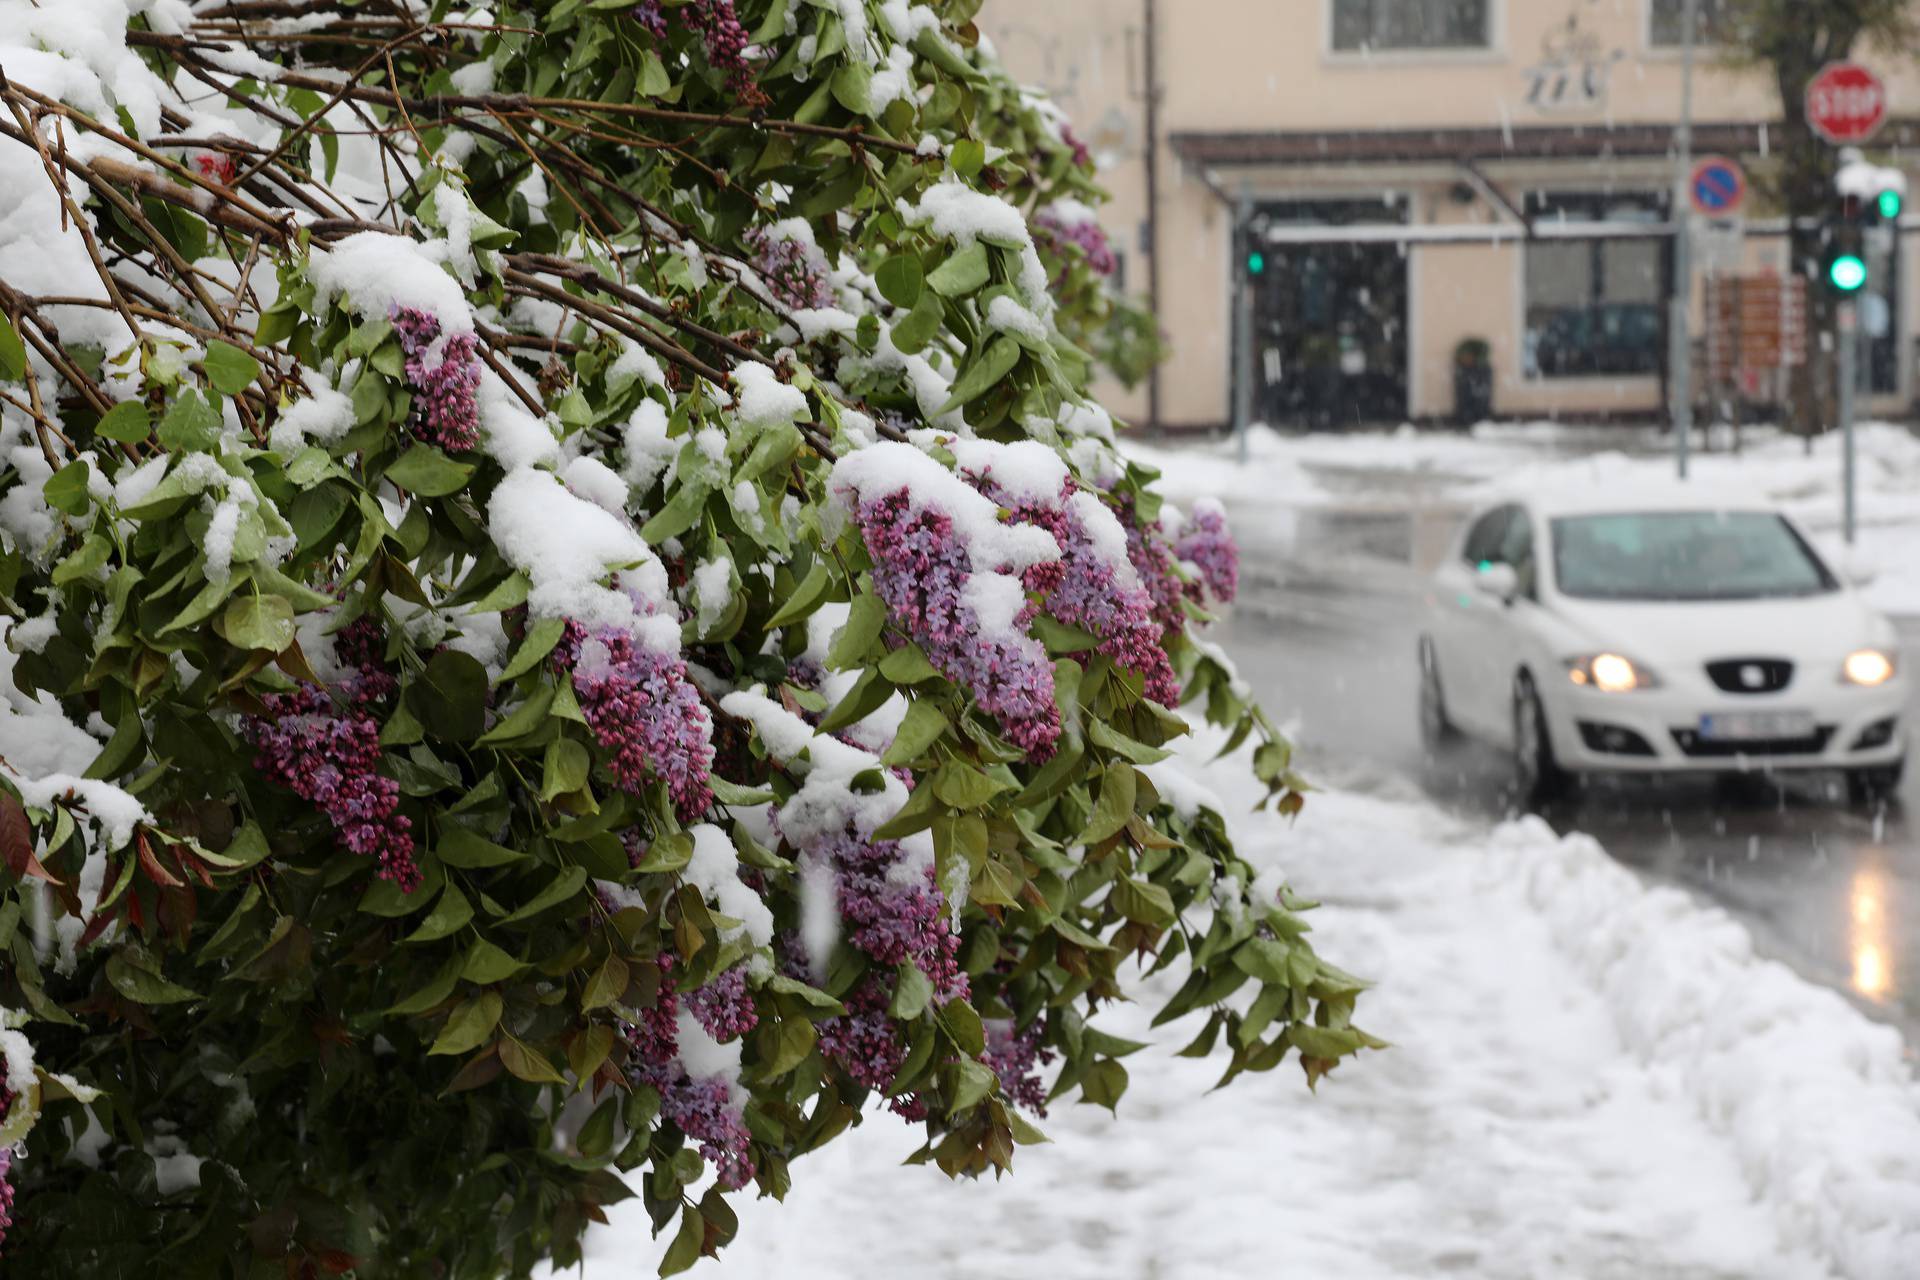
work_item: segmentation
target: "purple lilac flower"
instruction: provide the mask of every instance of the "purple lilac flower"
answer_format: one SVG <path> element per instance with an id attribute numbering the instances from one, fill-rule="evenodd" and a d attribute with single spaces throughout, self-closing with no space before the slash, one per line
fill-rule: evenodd
<path id="1" fill-rule="evenodd" d="M 400 339 L 405 357 L 404 375 L 415 396 L 413 431 L 418 438 L 453 452 L 469 451 L 477 445 L 479 418 L 477 398 L 481 366 L 476 353 L 476 337 L 471 333 L 443 336 L 439 318 L 419 308 L 395 306 L 388 315 Z"/>
<path id="2" fill-rule="evenodd" d="M 324 688 L 304 683 L 291 692 L 265 696 L 266 714 L 248 719 L 244 731 L 256 750 L 255 765 L 268 779 L 317 807 L 334 827 L 338 841 L 353 852 L 379 859 L 379 875 L 410 893 L 420 882 L 409 818 L 399 813 L 400 784 L 376 772 L 381 754 L 378 721 L 361 708 L 341 706 Z"/>
<path id="3" fill-rule="evenodd" d="M 744 56 L 750 41 L 749 34 L 736 16 L 733 0 L 693 0 L 677 12 L 686 24 L 702 36 L 710 64 L 715 68 L 727 72 L 727 87 L 749 108 L 766 105 L 767 98 L 755 81 L 753 70 Z"/>
<path id="4" fill-rule="evenodd" d="M 896 841 L 863 839 L 849 830 L 814 842 L 810 851 L 826 859 L 834 874 L 840 917 L 851 926 L 847 941 L 879 963 L 891 967 L 910 961 L 931 980 L 936 1004 L 968 996 L 968 979 L 958 962 L 959 938 L 954 930 L 946 897 L 937 884 L 933 866 L 904 884 L 893 877 L 905 853 Z"/>
<path id="5" fill-rule="evenodd" d="M 628 632 L 603 627 L 592 633 L 570 619 L 551 659 L 556 670 L 572 672 L 575 691 L 587 723 L 602 747 L 611 754 L 608 766 L 622 789 L 638 795 L 652 777 L 665 782 L 681 818 L 688 821 L 707 811 L 713 799 L 709 784 L 714 753 L 711 738 L 711 720 L 681 658 L 638 645 Z"/>
<path id="6" fill-rule="evenodd" d="M 1011 511 L 1013 520 L 1037 525 L 1052 534 L 1062 551 L 1061 559 L 1029 567 L 1022 578 L 1029 591 L 1042 595 L 1047 612 L 1061 621 L 1083 629 L 1100 638 L 1099 649 L 1121 667 L 1142 675 L 1145 695 L 1167 707 L 1178 706 L 1180 687 L 1162 643 L 1162 631 L 1154 616 L 1154 601 L 1143 584 L 1124 582 L 1115 565 L 1102 555 L 1071 501 L 1077 486 L 1068 478 L 1057 500 L 1045 503 L 1018 500 L 989 475 L 968 477 L 986 496 Z"/>
<path id="7" fill-rule="evenodd" d="M 652 36 L 656 40 L 664 40 L 666 35 L 666 19 L 661 7 L 660 0 L 643 0 L 630 9 L 629 16 Z"/>
<path id="8" fill-rule="evenodd" d="M 1189 594 L 1198 601 L 1202 585 L 1207 596 L 1220 603 L 1231 603 L 1236 597 L 1239 571 L 1239 555 L 1237 544 L 1227 526 L 1224 512 L 1216 502 L 1204 500 L 1195 505 L 1181 530 L 1173 551 L 1179 558 L 1196 566 L 1200 572 L 1200 581 L 1189 586 Z"/>
<path id="9" fill-rule="evenodd" d="M 804 242 L 775 234 L 767 229 L 756 227 L 748 230 L 742 238 L 754 254 L 753 265 L 776 299 L 792 309 L 819 309 L 833 306 L 834 298 L 824 265 Z"/>
<path id="10" fill-rule="evenodd" d="M 685 1008 L 716 1041 L 723 1042 L 746 1035 L 757 1025 L 758 1016 L 748 989 L 745 969 L 737 966 L 715 977 L 704 986 L 686 994 Z"/>
<path id="11" fill-rule="evenodd" d="M 817 1024 L 819 1049 L 855 1082 L 878 1093 L 889 1088 L 906 1059 L 907 1049 L 887 1011 L 891 996 L 886 984 L 872 977 L 844 1001 L 848 1013 L 823 1020 Z"/>
<path id="12" fill-rule="evenodd" d="M 700 1147 L 701 1154 L 715 1166 L 721 1187 L 737 1189 L 752 1179 L 756 1169 L 750 1153 L 750 1139 L 740 1108 L 733 1103 L 731 1086 L 721 1077 L 694 1078 L 679 1059 L 678 1039 L 679 996 L 669 973 L 673 965 L 672 955 L 664 953 L 657 959 L 663 974 L 653 1006 L 640 1012 L 638 1021 L 628 1025 L 627 1036 L 631 1052 L 630 1075 L 637 1081 L 654 1087 L 661 1095 L 663 1116 Z M 691 1012 L 694 997 L 687 997 Z"/>
<path id="13" fill-rule="evenodd" d="M 1061 126 L 1061 141 L 1071 149 L 1076 166 L 1090 169 L 1094 167 L 1090 151 L 1084 142 L 1077 137 L 1071 125 L 1063 122 Z"/>
<path id="14" fill-rule="evenodd" d="M 13 1225 L 13 1210 L 15 1193 L 11 1180 L 13 1153 L 11 1148 L 0 1146 L 0 1256 L 3 1256 L 7 1234 Z"/>
<path id="15" fill-rule="evenodd" d="M 1022 636 L 983 634 L 977 614 L 963 598 L 974 567 L 968 547 L 956 536 L 950 516 L 936 510 L 914 511 L 906 489 L 861 503 L 856 516 L 872 560 L 874 584 L 891 615 L 921 647 L 936 669 L 971 692 L 978 706 L 997 721 L 1002 732 L 1034 762 L 1051 758 L 1061 729 L 1051 667 L 1039 646 Z"/>
<path id="16" fill-rule="evenodd" d="M 985 1022 L 985 1049 L 981 1060 L 996 1072 L 1002 1090 L 1010 1100 L 1043 1118 L 1047 1115 L 1045 1087 L 1036 1069 L 1052 1062 L 1055 1053 L 1042 1045 L 1044 1025 L 1038 1020 L 1024 1031 L 1016 1031 L 1012 1022 L 1005 1019 Z"/>
<path id="17" fill-rule="evenodd" d="M 1134 494 L 1117 494 L 1117 513 L 1128 538 L 1129 558 L 1153 602 L 1153 615 L 1165 638 L 1175 635 L 1184 627 L 1186 615 L 1182 603 L 1185 587 L 1176 570 L 1173 553 L 1158 519 L 1148 522 L 1140 520 Z"/>
<path id="18" fill-rule="evenodd" d="M 1064 253 L 1066 245 L 1073 245 L 1080 249 L 1090 270 L 1102 277 L 1111 276 L 1117 268 L 1117 259 L 1113 252 L 1107 235 L 1099 223 L 1090 219 L 1069 223 L 1050 213 L 1043 211 L 1033 217 L 1032 224 L 1043 245 L 1058 255 Z"/>

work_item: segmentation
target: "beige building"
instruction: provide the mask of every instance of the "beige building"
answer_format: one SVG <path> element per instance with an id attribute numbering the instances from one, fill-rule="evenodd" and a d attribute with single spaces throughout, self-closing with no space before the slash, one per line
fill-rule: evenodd
<path id="1" fill-rule="evenodd" d="M 1114 199 L 1104 216 L 1129 293 L 1153 292 L 1173 353 L 1152 393 L 1111 393 L 1129 419 L 1176 429 L 1218 427 L 1232 417 L 1234 288 L 1242 223 L 1250 227 L 1265 268 L 1252 284 L 1254 416 L 1297 425 L 1439 419 L 1453 414 L 1455 348 L 1477 338 L 1490 347 L 1498 416 L 1656 416 L 1663 406 L 1673 245 L 1674 136 L 1682 105 L 1681 0 L 985 0 L 978 22 L 1018 76 L 1055 94 L 1097 156 Z M 1895 244 L 1860 306 L 1873 412 L 1903 414 L 1916 399 L 1916 255 Z M 1725 154 L 1758 171 L 1781 127 L 1778 95 L 1763 72 L 1733 70 L 1705 46 L 1694 80 L 1695 152 Z M 1788 262 L 1784 220 L 1750 196 L 1742 223 L 1721 225 L 1710 260 L 1726 271 L 1782 270 Z M 1920 67 L 1865 53 L 1887 82 L 1891 118 L 1874 143 L 1874 158 L 1893 165 L 1920 136 Z M 1695 344 L 1706 340 L 1696 274 Z"/>

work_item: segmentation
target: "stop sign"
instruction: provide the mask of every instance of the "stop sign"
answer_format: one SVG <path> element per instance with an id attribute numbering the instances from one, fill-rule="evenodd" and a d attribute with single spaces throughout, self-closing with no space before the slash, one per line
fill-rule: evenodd
<path id="1" fill-rule="evenodd" d="M 1849 144 L 1863 142 L 1877 132 L 1887 116 L 1887 99 L 1884 84 L 1874 72 L 1855 62 L 1834 62 L 1826 65 L 1808 85 L 1805 95 L 1805 111 L 1809 125 L 1826 140 L 1835 144 Z"/>

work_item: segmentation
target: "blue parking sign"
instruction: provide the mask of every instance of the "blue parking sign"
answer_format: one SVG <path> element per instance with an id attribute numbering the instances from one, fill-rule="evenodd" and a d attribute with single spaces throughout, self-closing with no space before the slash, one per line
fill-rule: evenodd
<path id="1" fill-rule="evenodd" d="M 1708 156 L 1699 160 L 1693 167 L 1689 187 L 1694 212 L 1705 217 L 1726 218 L 1736 215 L 1745 199 L 1747 184 L 1743 170 L 1736 161 L 1720 156 Z"/>

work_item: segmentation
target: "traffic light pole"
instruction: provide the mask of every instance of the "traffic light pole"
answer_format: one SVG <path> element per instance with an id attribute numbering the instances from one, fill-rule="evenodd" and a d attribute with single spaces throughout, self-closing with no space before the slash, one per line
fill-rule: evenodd
<path id="1" fill-rule="evenodd" d="M 1246 252 L 1251 228 L 1253 209 L 1251 200 L 1243 194 L 1235 203 L 1235 231 L 1236 261 L 1233 268 L 1236 285 L 1234 298 L 1233 403 L 1233 422 L 1238 462 L 1244 466 L 1249 460 L 1249 432 L 1253 401 L 1253 283 Z"/>
<path id="2" fill-rule="evenodd" d="M 1855 403 L 1857 380 L 1857 304 L 1850 298 L 1839 303 L 1836 312 L 1839 395 L 1839 411 L 1843 433 L 1843 538 L 1849 548 L 1855 543 L 1857 524 L 1856 492 Z"/>
<path id="3" fill-rule="evenodd" d="M 1670 387 L 1677 473 L 1681 480 L 1687 479 L 1692 416 L 1690 327 L 1692 282 L 1690 231 L 1691 194 L 1688 189 L 1692 164 L 1693 79 L 1699 0 L 1685 0 L 1682 19 L 1683 41 L 1683 73 L 1682 106 L 1676 149 L 1676 175 L 1672 212 L 1675 226 L 1673 294 L 1670 315 Z"/>

